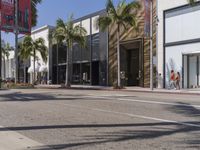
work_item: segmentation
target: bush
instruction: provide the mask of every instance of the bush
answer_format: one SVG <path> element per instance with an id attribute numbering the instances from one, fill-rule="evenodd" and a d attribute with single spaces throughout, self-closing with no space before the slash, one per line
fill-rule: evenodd
<path id="1" fill-rule="evenodd" d="M 4 83 L 2 86 L 3 88 L 10 89 L 25 89 L 34 88 L 34 85 L 27 83 L 18 83 L 16 84 L 12 82 L 6 82 L 8 83 Z"/>

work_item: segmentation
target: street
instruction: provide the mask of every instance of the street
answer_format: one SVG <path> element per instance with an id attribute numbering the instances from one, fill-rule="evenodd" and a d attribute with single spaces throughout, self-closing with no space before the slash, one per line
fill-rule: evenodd
<path id="1" fill-rule="evenodd" d="M 4 90 L 0 91 L 0 139 L 0 150 L 21 150 L 25 149 L 32 150 L 92 150 L 200 150 L 200 96 L 196 95 L 160 94 L 152 93 L 117 91 L 89 90 L 44 89 L 31 89 L 21 90 Z"/>

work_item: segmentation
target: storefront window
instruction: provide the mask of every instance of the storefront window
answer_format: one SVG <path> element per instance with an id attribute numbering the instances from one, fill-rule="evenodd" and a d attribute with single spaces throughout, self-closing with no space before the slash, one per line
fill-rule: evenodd
<path id="1" fill-rule="evenodd" d="M 89 84 L 90 82 L 90 63 L 83 63 L 82 66 L 82 80 L 83 84 Z"/>
<path id="2" fill-rule="evenodd" d="M 99 43 L 100 45 L 99 34 L 95 34 L 93 35 L 92 36 L 92 60 L 95 61 L 99 60 L 100 52 Z"/>

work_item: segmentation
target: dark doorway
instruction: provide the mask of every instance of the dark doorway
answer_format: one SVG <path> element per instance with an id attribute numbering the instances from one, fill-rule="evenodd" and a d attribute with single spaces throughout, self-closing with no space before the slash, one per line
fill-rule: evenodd
<path id="1" fill-rule="evenodd" d="M 92 85 L 99 85 L 99 62 L 97 61 L 93 62 L 92 63 Z"/>
<path id="2" fill-rule="evenodd" d="M 139 86 L 139 49 L 134 49 L 136 50 L 127 50 L 127 79 L 128 77 L 127 84 L 129 86 Z"/>
<path id="3" fill-rule="evenodd" d="M 123 81 L 121 82 L 125 84 L 125 86 L 138 86 L 143 87 L 143 64 L 143 49 L 142 40 L 140 39 L 141 40 L 126 41 L 120 44 L 120 64 L 121 62 L 120 70 L 125 73 L 125 81 Z"/>

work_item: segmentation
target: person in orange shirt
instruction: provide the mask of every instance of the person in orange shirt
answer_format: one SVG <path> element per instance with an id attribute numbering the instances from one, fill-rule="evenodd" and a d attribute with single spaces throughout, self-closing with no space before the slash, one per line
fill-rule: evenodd
<path id="1" fill-rule="evenodd" d="M 174 70 L 171 70 L 170 78 L 170 82 L 169 89 L 173 89 L 172 88 L 176 89 L 175 80 L 175 75 Z"/>

